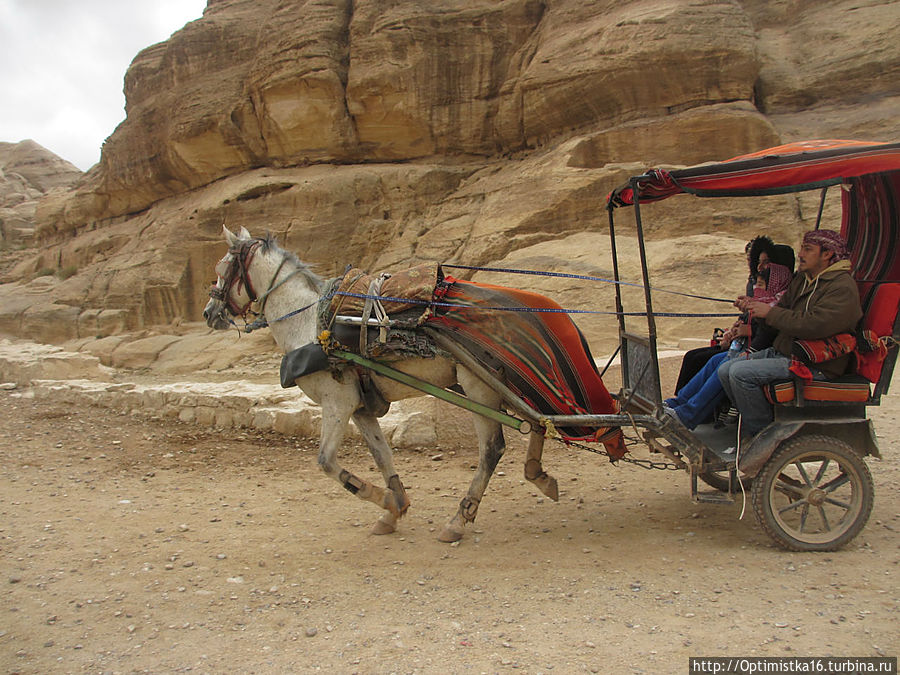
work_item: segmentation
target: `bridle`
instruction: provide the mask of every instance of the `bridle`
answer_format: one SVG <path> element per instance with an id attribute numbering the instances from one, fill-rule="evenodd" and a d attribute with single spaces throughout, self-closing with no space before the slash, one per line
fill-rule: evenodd
<path id="1" fill-rule="evenodd" d="M 223 303 L 224 307 L 232 316 L 244 318 L 249 313 L 251 304 L 257 301 L 258 297 L 253 287 L 248 271 L 256 251 L 263 241 L 259 238 L 243 242 L 238 246 L 229 249 L 228 254 L 232 258 L 224 275 L 220 276 L 215 283 L 210 286 L 209 297 Z M 248 297 L 248 302 L 242 306 L 238 305 L 232 298 L 231 290 L 237 285 L 237 296 L 244 289 Z M 222 282 L 220 287 L 219 280 Z"/>
<path id="2" fill-rule="evenodd" d="M 264 311 L 266 302 L 270 294 L 296 275 L 302 272 L 299 266 L 279 281 L 278 278 L 285 264 L 292 258 L 285 254 L 271 279 L 266 291 L 258 295 L 253 286 L 249 273 L 249 268 L 258 249 L 266 240 L 259 238 L 243 241 L 239 246 L 229 248 L 228 255 L 232 256 L 227 269 L 210 288 L 209 297 L 222 303 L 224 313 L 226 309 L 233 316 L 242 318 L 246 322 L 252 304 L 259 303 L 258 311 L 252 312 L 256 317 L 263 317 L 247 327 L 247 332 L 255 328 L 265 327 Z M 232 298 L 232 291 L 236 285 L 236 296 L 239 296 L 243 289 L 248 297 L 247 303 L 240 307 Z M 301 309 L 275 320 L 279 321 L 294 315 L 312 306 Z"/>

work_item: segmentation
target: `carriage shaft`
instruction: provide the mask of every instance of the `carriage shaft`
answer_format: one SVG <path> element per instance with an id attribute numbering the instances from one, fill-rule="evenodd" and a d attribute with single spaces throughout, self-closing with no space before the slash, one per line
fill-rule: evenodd
<path id="1" fill-rule="evenodd" d="M 337 357 L 354 363 L 400 383 L 411 387 L 457 406 L 471 411 L 505 425 L 513 428 L 522 433 L 527 433 L 531 431 L 533 425 L 528 421 L 519 419 L 472 400 L 466 397 L 417 378 L 379 362 L 368 359 L 353 353 L 334 349 L 330 354 Z"/>

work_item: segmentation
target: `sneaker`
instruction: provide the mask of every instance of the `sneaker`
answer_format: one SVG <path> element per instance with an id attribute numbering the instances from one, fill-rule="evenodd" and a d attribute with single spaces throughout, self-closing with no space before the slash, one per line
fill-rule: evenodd
<path id="1" fill-rule="evenodd" d="M 717 417 L 716 425 L 717 424 L 719 428 L 729 425 L 733 425 L 737 424 L 738 414 L 737 410 L 733 405 L 726 410 L 723 410 Z"/>
<path id="2" fill-rule="evenodd" d="M 681 421 L 678 415 L 676 410 L 669 406 L 664 404 L 663 406 L 663 410 L 666 415 L 672 418 L 681 424 Z"/>

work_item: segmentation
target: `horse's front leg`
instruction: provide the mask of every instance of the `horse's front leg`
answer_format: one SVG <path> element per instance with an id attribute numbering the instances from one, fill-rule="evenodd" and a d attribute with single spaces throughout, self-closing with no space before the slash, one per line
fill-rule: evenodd
<path id="1" fill-rule="evenodd" d="M 461 501 L 457 512 L 444 527 L 438 537 L 439 541 L 451 543 L 458 541 L 463 537 L 465 524 L 474 521 L 479 506 L 490 479 L 505 450 L 505 441 L 500 423 L 475 414 L 475 426 L 479 444 L 479 459 L 477 468 L 466 495 Z M 470 398 L 498 410 L 501 403 L 500 396 L 479 379 L 467 371 L 459 370 L 459 381 Z"/>
<path id="2" fill-rule="evenodd" d="M 353 419 L 366 442 L 376 464 L 383 476 L 388 489 L 385 493 L 385 501 L 392 501 L 392 505 L 383 507 L 387 510 L 372 528 L 373 535 L 389 534 L 395 531 L 398 519 L 405 514 L 411 503 L 400 480 L 394 468 L 391 449 L 386 440 L 376 417 L 359 409 L 353 415 Z"/>
<path id="3" fill-rule="evenodd" d="M 361 403 L 355 383 L 347 385 L 336 384 L 334 389 L 318 397 L 322 410 L 322 426 L 319 449 L 318 463 L 322 470 L 351 493 L 364 500 L 371 501 L 389 512 L 395 519 L 400 517 L 403 511 L 395 498 L 393 490 L 387 491 L 357 476 L 343 468 L 337 461 L 337 454 L 345 436 L 350 417 Z"/>

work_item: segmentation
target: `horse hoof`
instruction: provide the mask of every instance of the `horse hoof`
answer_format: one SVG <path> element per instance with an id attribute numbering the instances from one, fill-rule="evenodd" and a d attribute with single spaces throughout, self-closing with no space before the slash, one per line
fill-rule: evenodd
<path id="1" fill-rule="evenodd" d="M 397 519 L 393 516 L 389 514 L 384 514 L 374 525 L 371 531 L 373 535 L 383 535 L 390 534 L 396 531 L 396 527 Z"/>
<path id="2" fill-rule="evenodd" d="M 396 529 L 394 525 L 378 520 L 373 526 L 371 532 L 374 535 L 385 535 L 394 533 Z"/>
<path id="3" fill-rule="evenodd" d="M 442 530 L 438 537 L 438 541 L 445 543 L 452 543 L 460 541 L 463 537 L 463 530 L 447 525 Z"/>
<path id="4" fill-rule="evenodd" d="M 554 502 L 559 502 L 559 496 L 558 483 L 556 479 L 552 477 L 548 477 L 548 481 L 546 485 L 544 490 L 544 494 Z"/>

